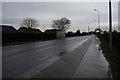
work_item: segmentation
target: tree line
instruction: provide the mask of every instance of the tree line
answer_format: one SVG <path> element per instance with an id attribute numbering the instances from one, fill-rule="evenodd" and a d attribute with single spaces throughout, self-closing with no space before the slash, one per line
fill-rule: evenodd
<path id="1" fill-rule="evenodd" d="M 60 19 L 53 20 L 53 22 L 52 27 L 56 29 L 62 29 L 60 30 L 64 29 L 65 29 L 65 30 L 69 28 L 67 27 L 70 27 L 71 22 L 68 18 L 64 17 L 63 17 Z M 32 28 L 36 28 L 40 26 L 39 21 L 34 18 L 27 17 L 29 18 L 24 18 L 22 21 L 21 26 L 23 27 Z"/>
<path id="2" fill-rule="evenodd" d="M 47 40 L 56 39 L 56 34 L 52 33 L 54 34 L 46 34 L 45 32 L 40 34 L 26 33 L 3 33 L 2 36 L 2 43 L 4 44 L 8 43 L 21 42 L 32 41 L 36 41 L 37 39 L 37 41 L 41 40 L 42 41 Z M 62 18 L 54 20 L 53 19 L 52 27 L 56 30 L 66 30 L 70 27 L 71 21 L 67 18 L 66 17 L 62 17 Z M 33 18 L 27 17 L 29 18 L 24 18 L 21 23 L 21 25 L 20 23 L 21 27 L 25 27 L 29 29 L 34 29 L 40 26 L 39 21 Z M 65 33 L 66 37 L 83 36 L 89 34 L 84 32 L 82 33 L 81 34 L 80 30 L 75 31 L 77 32 L 71 32 L 73 31 Z"/>

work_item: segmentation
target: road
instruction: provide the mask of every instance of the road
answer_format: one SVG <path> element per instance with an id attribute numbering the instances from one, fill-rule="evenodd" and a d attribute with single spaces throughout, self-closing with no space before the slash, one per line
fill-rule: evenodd
<path id="1" fill-rule="evenodd" d="M 38 42 L 26 44 L 17 45 L 7 46 L 2 47 L 2 63 L 3 67 L 2 71 L 3 69 L 2 76 L 4 78 L 28 78 L 39 71 L 45 68 L 54 62 L 58 59 L 59 59 L 59 56 L 63 55 L 72 51 L 83 44 L 84 43 L 90 40 L 93 36 L 83 36 L 81 37 L 71 37 L 63 39 L 53 40 L 41 42 Z M 86 46 L 84 46 L 85 49 L 87 45 L 86 43 Z"/>

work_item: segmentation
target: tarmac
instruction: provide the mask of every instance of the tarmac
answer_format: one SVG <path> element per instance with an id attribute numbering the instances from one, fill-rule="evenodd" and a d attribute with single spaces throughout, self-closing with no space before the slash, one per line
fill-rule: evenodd
<path id="1" fill-rule="evenodd" d="M 65 53 L 59 56 L 58 55 L 59 59 L 52 64 L 40 71 L 35 74 L 34 74 L 29 78 L 92 78 L 96 79 L 101 78 L 107 80 L 105 79 L 109 79 L 110 75 L 109 77 L 109 65 L 107 61 L 102 53 L 102 50 L 100 48 L 99 43 L 100 45 L 100 40 L 94 36 L 92 37 L 88 40 L 72 51 L 68 53 Z"/>

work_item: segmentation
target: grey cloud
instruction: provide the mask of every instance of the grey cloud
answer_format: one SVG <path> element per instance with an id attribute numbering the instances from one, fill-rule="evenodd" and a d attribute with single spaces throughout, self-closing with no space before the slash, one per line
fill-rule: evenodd
<path id="1" fill-rule="evenodd" d="M 95 24 L 94 20 L 98 19 L 97 18 L 97 13 L 92 9 L 96 8 L 99 9 L 101 17 L 101 25 L 104 26 L 106 22 L 107 25 L 108 19 L 108 3 L 106 2 L 37 2 L 39 3 L 35 2 L 3 2 L 2 6 L 2 10 L 3 16 L 2 14 L 3 19 L 3 23 L 8 23 L 14 25 L 14 24 L 16 25 L 21 22 L 22 19 L 26 17 L 32 17 L 38 19 L 41 25 L 41 28 L 44 24 L 48 29 L 51 26 L 53 18 L 54 19 L 56 19 L 62 17 L 68 17 L 72 22 L 71 27 L 70 29 L 75 31 L 75 30 L 79 29 L 83 30 L 87 30 L 88 25 L 89 26 L 94 26 L 92 27 L 93 29 L 95 28 Z M 116 14 L 116 6 L 114 6 L 118 3 L 114 3 L 114 5 L 113 7 L 115 12 L 113 13 Z M 117 16 L 115 15 L 114 17 L 114 21 L 116 21 Z M 72 26 L 76 26 L 77 27 L 72 27 Z"/>

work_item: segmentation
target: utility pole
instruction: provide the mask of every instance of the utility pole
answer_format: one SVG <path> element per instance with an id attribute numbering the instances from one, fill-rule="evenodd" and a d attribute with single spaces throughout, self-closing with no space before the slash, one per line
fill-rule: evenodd
<path id="1" fill-rule="evenodd" d="M 98 27 L 100 30 L 100 11 L 98 9 L 94 9 L 94 11 L 98 12 Z"/>
<path id="2" fill-rule="evenodd" d="M 88 35 L 89 33 L 89 26 L 88 28 Z"/>
<path id="3" fill-rule="evenodd" d="M 100 30 L 100 13 L 98 9 L 98 26 Z"/>
<path id="4" fill-rule="evenodd" d="M 109 0 L 109 50 L 112 51 L 112 13 L 111 4 L 111 0 Z"/>
<path id="5" fill-rule="evenodd" d="M 45 31 L 45 26 L 43 26 L 43 31 Z"/>

